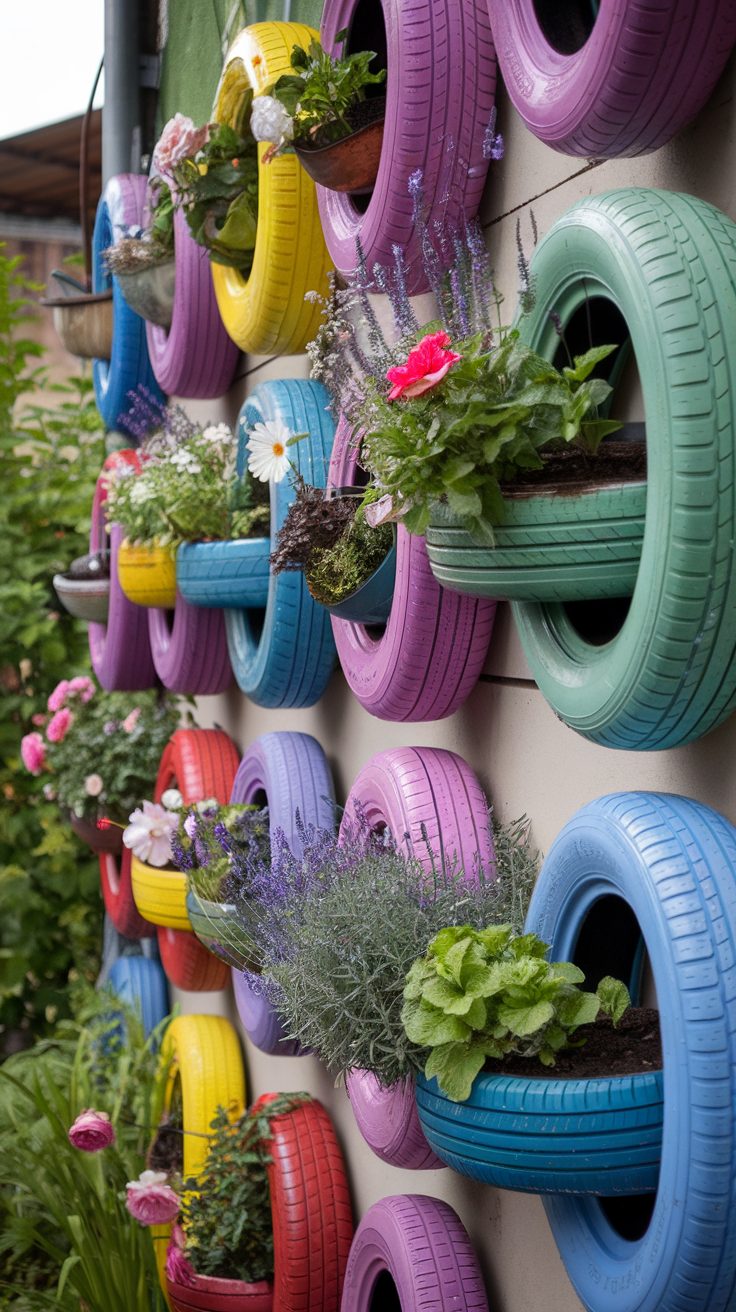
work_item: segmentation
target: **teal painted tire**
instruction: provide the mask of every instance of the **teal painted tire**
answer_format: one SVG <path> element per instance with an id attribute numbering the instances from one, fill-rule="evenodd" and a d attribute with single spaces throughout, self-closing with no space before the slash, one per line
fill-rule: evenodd
<path id="1" fill-rule="evenodd" d="M 248 940 L 242 932 L 235 907 L 231 904 L 212 901 L 199 896 L 190 886 L 186 898 L 186 909 L 192 929 L 201 944 L 220 960 L 237 970 L 247 970 L 252 966 L 252 958 L 248 953 Z"/>
<path id="2" fill-rule="evenodd" d="M 591 741 L 618 749 L 661 750 L 695 740 L 722 722 L 736 706 L 736 500 L 734 489 L 736 366 L 736 224 L 711 206 L 687 195 L 633 188 L 584 199 L 565 214 L 542 241 L 532 262 L 537 298 L 534 312 L 519 321 L 522 338 L 551 359 L 560 345 L 548 314 L 554 310 L 566 327 L 588 299 L 613 303 L 627 325 L 638 365 L 645 407 L 648 459 L 646 519 L 640 566 L 628 614 L 614 639 L 596 644 L 586 639 L 562 604 L 514 603 L 514 613 L 526 657 L 537 684 L 557 716 Z"/>
<path id="3" fill-rule="evenodd" d="M 178 549 L 176 562 L 177 588 L 184 599 L 192 605 L 206 608 L 249 607 L 265 607 L 268 598 L 270 541 L 265 538 L 259 538 L 182 544 Z"/>
<path id="4" fill-rule="evenodd" d="M 428 556 L 434 576 L 443 587 L 473 596 L 536 602 L 586 600 L 630 596 L 634 592 L 642 547 L 646 507 L 646 483 L 627 483 L 563 496 L 552 492 L 524 498 L 506 498 L 505 523 L 494 526 L 495 546 L 479 546 L 459 524 L 447 506 L 436 503 L 426 537 Z"/>

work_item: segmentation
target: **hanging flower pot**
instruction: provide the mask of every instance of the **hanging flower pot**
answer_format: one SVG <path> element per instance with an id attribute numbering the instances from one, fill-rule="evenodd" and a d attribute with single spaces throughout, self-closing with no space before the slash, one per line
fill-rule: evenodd
<path id="1" fill-rule="evenodd" d="M 110 360 L 112 355 L 113 333 L 113 309 L 112 290 L 98 293 L 79 292 L 73 296 L 47 297 L 41 299 L 40 304 L 51 309 L 54 328 L 64 348 L 70 353 L 81 358 Z"/>
<path id="2" fill-rule="evenodd" d="M 117 281 L 127 304 L 134 312 L 147 321 L 168 329 L 172 321 L 175 286 L 175 262 L 173 257 L 160 263 L 134 271 L 116 273 Z"/>
<path id="3" fill-rule="evenodd" d="M 133 544 L 126 539 L 121 543 L 118 553 L 118 578 L 122 591 L 130 601 L 142 606 L 166 609 L 173 609 L 176 603 L 176 578 L 175 555 L 171 547 L 153 543 Z"/>
<path id="4" fill-rule="evenodd" d="M 179 1284 L 166 1276 L 166 1288 L 172 1312 L 272 1312 L 273 1302 L 273 1286 L 264 1280 L 254 1283 L 195 1274 L 189 1278 L 194 1282 L 190 1285 Z"/>
<path id="5" fill-rule="evenodd" d="M 295 145 L 294 150 L 303 168 L 316 183 L 332 191 L 356 194 L 369 194 L 373 189 L 379 169 L 384 133 L 385 97 L 362 101 L 356 109 L 354 117 L 371 118 L 339 141 L 323 145 Z"/>
<path id="6" fill-rule="evenodd" d="M 108 618 L 110 583 L 109 551 L 92 553 L 74 560 L 68 571 L 53 576 L 53 586 L 60 601 L 69 614 L 88 622 L 106 624 Z"/>
<path id="7" fill-rule="evenodd" d="M 203 897 L 190 887 L 186 895 L 186 909 L 190 925 L 200 942 L 219 959 L 237 970 L 253 970 L 253 965 L 250 941 L 241 928 L 235 906 L 230 903 L 211 900 Z"/>
<path id="8" fill-rule="evenodd" d="M 187 880 L 185 874 L 170 867 L 157 867 L 148 864 L 133 854 L 131 862 L 131 880 L 134 899 L 139 912 L 150 923 L 168 928 L 186 930 L 191 929 L 186 903 Z"/>
<path id="9" fill-rule="evenodd" d="M 71 827 L 77 836 L 94 852 L 102 854 L 119 854 L 123 851 L 122 828 L 118 825 L 110 825 L 102 829 L 98 828 L 95 820 L 86 819 L 78 816 L 73 812 L 68 812 L 68 819 Z"/>

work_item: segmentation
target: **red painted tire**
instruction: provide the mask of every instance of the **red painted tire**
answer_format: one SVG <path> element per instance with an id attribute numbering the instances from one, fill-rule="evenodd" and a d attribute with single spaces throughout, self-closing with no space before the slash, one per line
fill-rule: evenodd
<path id="1" fill-rule="evenodd" d="M 166 1278 L 168 1299 L 171 1312 L 273 1312 L 273 1287 L 265 1281 L 248 1284 L 242 1281 L 224 1279 L 196 1274 L 194 1286 L 183 1286 Z"/>
<path id="2" fill-rule="evenodd" d="M 159 608 L 146 608 L 150 644 L 154 668 L 163 685 L 172 692 L 183 694 L 207 695 L 222 693 L 230 687 L 233 678 L 227 644 L 224 616 L 222 610 L 210 610 L 190 605 L 177 590 L 176 603 L 173 613 Z"/>
<path id="3" fill-rule="evenodd" d="M 153 936 L 156 931 L 154 926 L 140 915 L 134 900 L 131 881 L 131 852 L 125 848 L 120 856 L 113 853 L 99 853 L 100 883 L 105 909 L 116 930 L 126 938 L 135 939 Z"/>
<path id="4" fill-rule="evenodd" d="M 156 677 L 148 634 L 148 622 L 145 610 L 128 601 L 120 587 L 117 571 L 117 552 L 124 534 L 118 525 L 112 525 L 109 540 L 105 528 L 105 509 L 106 491 L 101 476 L 97 481 L 93 502 L 90 536 L 90 553 L 110 546 L 111 555 L 108 624 L 91 623 L 87 626 L 92 666 L 100 684 L 106 691 L 140 691 L 155 686 Z M 120 463 L 137 464 L 137 454 L 131 450 L 111 454 L 104 462 L 103 472 Z"/>
<path id="5" fill-rule="evenodd" d="M 452 1208 L 440 1200 L 420 1195 L 399 1195 L 382 1199 L 369 1209 L 357 1229 L 350 1253 L 343 1292 L 342 1312 L 374 1312 L 378 1309 L 399 1306 L 409 1312 L 488 1312 L 488 1302 L 477 1258 L 464 1226 Z"/>
<path id="6" fill-rule="evenodd" d="M 602 0 L 595 21 L 590 0 L 571 0 L 563 5 L 539 4 L 537 0 L 487 0 L 503 80 L 513 105 L 531 131 L 550 146 L 569 155 L 602 158 L 638 155 L 656 150 L 677 134 L 706 104 L 736 42 L 736 3 L 732 0 Z"/>
<path id="7" fill-rule="evenodd" d="M 348 686 L 365 709 L 380 719 L 409 722 L 441 719 L 454 713 L 469 695 L 482 671 L 492 631 L 497 603 L 444 590 L 431 573 L 424 539 L 412 537 L 400 526 L 397 537 L 396 579 L 391 613 L 380 636 L 366 626 L 332 618 L 332 627 L 339 658 Z M 341 419 L 336 433 L 329 473 L 330 486 L 346 486 L 354 482 L 358 456 L 347 422 Z"/>
<path id="8" fill-rule="evenodd" d="M 385 267 L 393 264 L 393 245 L 398 244 L 406 254 L 408 290 L 413 293 L 428 290 L 408 179 L 417 169 L 422 171 L 423 192 L 429 223 L 438 220 L 453 230 L 477 215 L 489 166 L 482 147 L 495 99 L 496 65 L 486 0 L 384 0 L 370 5 L 361 0 L 326 0 L 321 29 L 323 45 L 333 51 L 337 32 L 354 24 L 356 48 L 381 50 L 381 10 L 386 40 L 386 113 L 382 153 L 376 182 L 365 213 L 359 212 L 351 196 L 317 187 L 320 215 L 329 253 L 340 273 L 350 274 L 356 267 L 356 238 L 360 238 L 369 272 L 377 262 Z"/>
<path id="9" fill-rule="evenodd" d="M 471 880 L 477 872 L 478 861 L 486 872 L 493 869 L 495 862 L 487 799 L 475 774 L 462 758 L 444 749 L 422 748 L 397 748 L 374 756 L 360 771 L 347 797 L 343 825 L 355 818 L 357 806 L 373 829 L 383 825 L 430 870 L 433 858 L 456 860 Z M 406 1081 L 387 1088 L 381 1086 L 371 1073 L 355 1069 L 348 1074 L 346 1083 L 351 1106 L 362 1135 L 377 1156 L 392 1165 L 406 1169 L 439 1169 L 443 1164 L 430 1149 L 419 1121 L 412 1084 Z"/>
<path id="10" fill-rule="evenodd" d="M 182 212 L 176 209 L 174 219 L 175 289 L 171 327 L 167 329 L 149 322 L 145 325 L 150 362 L 159 385 L 169 395 L 204 399 L 220 397 L 228 391 L 233 380 L 240 354 L 238 348 L 231 340 L 222 323 L 216 301 L 207 251 L 194 241 Z"/>
<path id="11" fill-rule="evenodd" d="M 273 1312 L 339 1312 L 345 1271 L 353 1234 L 352 1210 L 343 1156 L 329 1116 L 323 1106 L 315 1099 L 271 1120 L 270 1153 L 272 1160 L 268 1168 L 274 1241 L 274 1289 Z M 274 1095 L 266 1094 L 255 1103 L 256 1108 L 268 1102 Z"/>
<path id="12" fill-rule="evenodd" d="M 227 966 L 207 950 L 191 932 L 158 926 L 157 933 L 159 952 L 162 966 L 170 983 L 181 989 L 194 992 L 219 991 L 226 988 L 229 980 L 229 970 Z"/>

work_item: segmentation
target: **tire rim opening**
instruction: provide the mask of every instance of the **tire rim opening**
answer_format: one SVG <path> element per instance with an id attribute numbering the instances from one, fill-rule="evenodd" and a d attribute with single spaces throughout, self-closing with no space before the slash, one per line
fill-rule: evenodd
<path id="1" fill-rule="evenodd" d="M 565 0 L 562 5 L 559 0 L 532 0 L 537 21 L 547 42 L 558 53 L 564 55 L 573 55 L 583 48 L 590 37 L 598 15 L 599 0 Z"/>
<path id="2" fill-rule="evenodd" d="M 403 1312 L 402 1304 L 393 1278 L 388 1271 L 381 1271 L 372 1291 L 369 1312 Z"/>
<path id="3" fill-rule="evenodd" d="M 344 49 L 345 55 L 367 50 L 375 50 L 377 58 L 371 62 L 370 71 L 375 72 L 388 69 L 388 47 L 383 4 L 376 5 L 374 0 L 357 0 Z M 371 201 L 373 192 L 363 194 L 348 193 L 352 204 L 360 215 L 366 212 Z M 366 100 L 386 95 L 387 80 L 382 83 L 369 85 L 365 90 Z"/>

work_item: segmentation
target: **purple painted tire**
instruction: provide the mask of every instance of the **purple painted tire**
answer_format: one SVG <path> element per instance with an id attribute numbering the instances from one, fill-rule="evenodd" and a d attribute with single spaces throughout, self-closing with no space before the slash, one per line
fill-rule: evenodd
<path id="1" fill-rule="evenodd" d="M 122 529 L 117 525 L 112 525 L 108 543 L 105 527 L 104 503 L 106 498 L 106 491 L 100 477 L 97 482 L 93 502 L 90 537 L 90 552 L 95 552 L 110 545 L 110 586 L 107 624 L 90 623 L 88 627 L 89 645 L 93 669 L 100 684 L 106 691 L 139 691 L 153 687 L 157 681 L 149 640 L 146 610 L 128 601 L 120 587 L 117 572 L 117 553 L 123 537 Z M 106 459 L 104 469 L 109 469 L 116 456 Z"/>
<path id="2" fill-rule="evenodd" d="M 596 18 L 589 0 L 568 0 L 564 5 L 540 4 L 538 0 L 487 0 L 503 80 L 512 103 L 532 133 L 552 147 L 569 155 L 600 158 L 631 156 L 654 151 L 675 136 L 705 105 L 726 63 L 736 38 L 736 3 L 732 0 L 614 0 L 602 2 Z"/>
<path id="3" fill-rule="evenodd" d="M 207 399 L 223 396 L 232 383 L 240 355 L 238 347 L 232 342 L 222 323 L 216 301 L 207 251 L 194 241 L 182 212 L 177 209 L 174 219 L 175 290 L 171 325 L 169 329 L 147 322 L 146 333 L 149 356 L 155 377 L 165 393 L 182 397 Z"/>
<path id="4" fill-rule="evenodd" d="M 173 613 L 159 608 L 147 608 L 148 630 L 154 667 L 164 687 L 173 692 L 181 694 L 207 695 L 225 692 L 232 684 L 232 672 L 229 658 L 223 614 L 221 610 L 209 610 L 191 605 L 177 592 L 176 605 Z"/>
<path id="5" fill-rule="evenodd" d="M 482 147 L 495 98 L 496 65 L 486 0 L 381 0 L 380 5 L 360 0 L 325 0 L 321 32 L 323 45 L 334 52 L 336 35 L 342 28 L 353 28 L 358 49 L 382 50 L 381 11 L 385 33 L 386 81 L 386 112 L 382 153 L 376 182 L 365 213 L 360 212 L 349 194 L 317 188 L 320 217 L 329 253 L 339 271 L 349 276 L 356 268 L 356 238 L 360 238 L 369 271 L 376 264 L 392 266 L 394 244 L 401 246 L 407 263 L 407 284 L 410 294 L 428 290 L 408 179 L 417 170 L 421 170 L 424 202 L 430 224 L 437 220 L 453 230 L 477 215 L 489 166 Z"/>
<path id="6" fill-rule="evenodd" d="M 306 734 L 281 731 L 264 734 L 253 742 L 242 758 L 234 782 L 230 800 L 234 803 L 268 802 L 270 830 L 282 829 L 294 851 L 298 851 L 298 835 L 295 822 L 297 809 L 303 822 L 332 831 L 335 824 L 333 780 L 325 754 L 317 740 Z M 253 990 L 246 975 L 233 969 L 233 983 L 239 1015 L 246 1033 L 256 1047 L 269 1054 L 287 1056 L 299 1055 L 303 1051 L 297 1041 L 285 1038 L 281 1021 L 266 999 Z"/>
<path id="7" fill-rule="evenodd" d="M 380 1308 L 399 1306 L 410 1312 L 488 1312 L 488 1301 L 476 1255 L 467 1233 L 455 1211 L 444 1201 L 421 1195 L 398 1195 L 382 1199 L 371 1207 L 360 1222 L 351 1246 L 342 1294 L 341 1312 L 375 1312 Z"/>
<path id="8" fill-rule="evenodd" d="M 411 536 L 400 526 L 397 535 L 396 579 L 391 613 L 381 634 L 363 625 L 332 618 L 332 627 L 339 658 L 348 685 L 362 706 L 377 718 L 394 721 L 411 722 L 441 719 L 454 713 L 468 697 L 482 671 L 490 641 L 497 603 L 444 590 L 433 578 L 424 539 Z M 336 433 L 329 473 L 330 486 L 346 486 L 354 483 L 358 453 L 348 424 L 341 418 Z"/>
<path id="9" fill-rule="evenodd" d="M 360 771 L 346 801 L 343 825 L 354 820 L 357 806 L 372 828 L 385 827 L 429 869 L 437 858 L 462 867 L 471 881 L 477 874 L 479 864 L 486 873 L 493 870 L 495 862 L 487 799 L 475 774 L 462 758 L 444 749 L 423 747 L 393 749 L 374 756 Z M 347 1077 L 348 1094 L 358 1127 L 375 1154 L 389 1164 L 406 1169 L 437 1169 L 443 1165 L 429 1147 L 420 1124 L 411 1083 L 407 1082 L 383 1089 L 369 1071 L 353 1070 Z"/>

